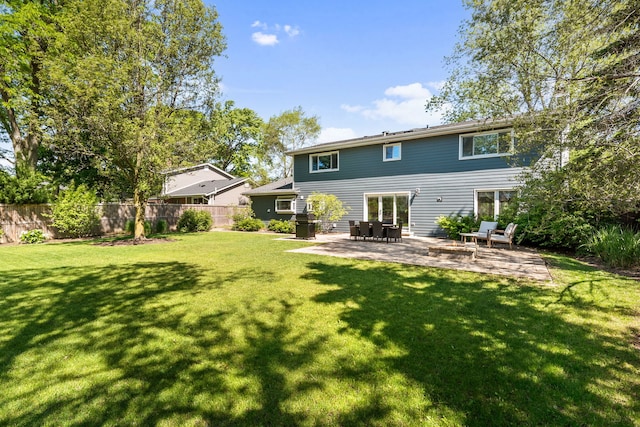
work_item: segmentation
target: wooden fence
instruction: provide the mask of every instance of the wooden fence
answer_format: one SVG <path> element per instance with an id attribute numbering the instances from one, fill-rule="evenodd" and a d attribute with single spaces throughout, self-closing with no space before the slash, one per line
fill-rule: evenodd
<path id="1" fill-rule="evenodd" d="M 52 220 L 47 216 L 51 211 L 51 206 L 46 204 L 32 205 L 0 205 L 0 229 L 4 232 L 0 239 L 0 243 L 13 242 L 18 242 L 21 233 L 29 230 L 40 229 L 54 238 L 63 237 L 51 226 Z M 171 230 L 175 230 L 178 220 L 183 212 L 188 209 L 207 211 L 211 213 L 213 220 L 214 226 L 219 227 L 229 226 L 233 223 L 231 217 L 237 207 L 233 206 L 222 206 L 175 204 L 148 204 L 144 217 L 154 225 L 160 220 L 166 220 Z M 135 207 L 131 204 L 106 203 L 100 205 L 102 214 L 98 234 L 115 234 L 124 232 L 126 222 L 135 218 Z"/>

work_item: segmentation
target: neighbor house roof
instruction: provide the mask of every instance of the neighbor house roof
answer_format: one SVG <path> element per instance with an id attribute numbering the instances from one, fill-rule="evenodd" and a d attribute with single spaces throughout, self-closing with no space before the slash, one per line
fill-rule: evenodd
<path id="1" fill-rule="evenodd" d="M 190 196 L 198 196 L 202 195 L 209 196 L 219 193 L 243 183 L 248 180 L 245 178 L 232 178 L 234 179 L 222 180 L 204 181 L 198 182 L 188 186 L 176 189 L 165 194 L 165 196 L 177 197 Z"/>
<path id="2" fill-rule="evenodd" d="M 379 135 L 370 136 L 319 144 L 294 150 L 287 151 L 286 154 L 293 155 L 310 153 L 370 145 L 385 144 L 437 136 L 456 134 L 503 128 L 511 125 L 513 120 L 510 118 L 505 119 L 488 120 L 477 120 L 408 130 L 396 132 L 383 132 Z"/>
<path id="3" fill-rule="evenodd" d="M 209 163 L 203 163 L 197 165 L 175 169 L 164 172 L 165 174 L 170 175 L 174 175 L 192 171 L 200 170 L 206 168 L 207 168 L 229 179 L 235 178 L 234 176 L 215 166 Z"/>
<path id="4" fill-rule="evenodd" d="M 243 193 L 243 195 L 252 196 L 282 195 L 298 194 L 299 190 L 293 187 L 293 177 L 288 177 L 259 187 L 248 191 Z"/>

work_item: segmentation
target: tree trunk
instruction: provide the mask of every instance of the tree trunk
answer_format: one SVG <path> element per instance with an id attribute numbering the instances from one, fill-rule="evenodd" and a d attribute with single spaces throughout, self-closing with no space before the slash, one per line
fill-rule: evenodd
<path id="1" fill-rule="evenodd" d="M 139 243 L 142 243 L 146 237 L 144 228 L 147 200 L 139 190 L 135 188 L 134 193 L 135 219 L 134 226 L 134 240 Z"/>

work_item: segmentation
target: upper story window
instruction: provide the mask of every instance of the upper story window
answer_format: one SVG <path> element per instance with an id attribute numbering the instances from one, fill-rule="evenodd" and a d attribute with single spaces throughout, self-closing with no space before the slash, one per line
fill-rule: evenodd
<path id="1" fill-rule="evenodd" d="M 393 161 L 401 159 L 401 143 L 397 143 L 395 144 L 389 144 L 383 145 L 383 161 Z"/>
<path id="2" fill-rule="evenodd" d="M 497 132 L 486 132 L 474 134 L 460 135 L 460 151 L 459 153 L 460 159 L 465 159 L 502 156 L 511 154 L 513 150 L 513 136 L 511 130 Z"/>
<path id="3" fill-rule="evenodd" d="M 275 207 L 276 213 L 295 213 L 296 206 L 295 203 L 295 198 L 290 197 L 282 198 L 277 198 L 275 203 Z"/>
<path id="4" fill-rule="evenodd" d="M 338 160 L 339 158 L 338 151 L 331 152 L 316 154 L 312 154 L 309 156 L 310 166 L 310 173 L 335 171 L 339 170 Z"/>

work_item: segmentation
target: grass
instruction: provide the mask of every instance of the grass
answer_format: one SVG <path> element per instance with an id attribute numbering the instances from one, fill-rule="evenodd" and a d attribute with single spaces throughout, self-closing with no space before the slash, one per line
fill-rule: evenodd
<path id="1" fill-rule="evenodd" d="M 91 242 L 0 247 L 0 425 L 38 425 L 281 426 L 365 425 L 370 426 L 601 425 L 640 426 L 640 327 L 639 318 L 640 284 L 600 271 L 563 256 L 548 256 L 557 286 L 478 274 L 284 252 L 309 243 L 275 240 L 273 236 L 237 233 L 209 233 L 179 236 L 174 243 L 132 246 L 94 246 Z"/>

